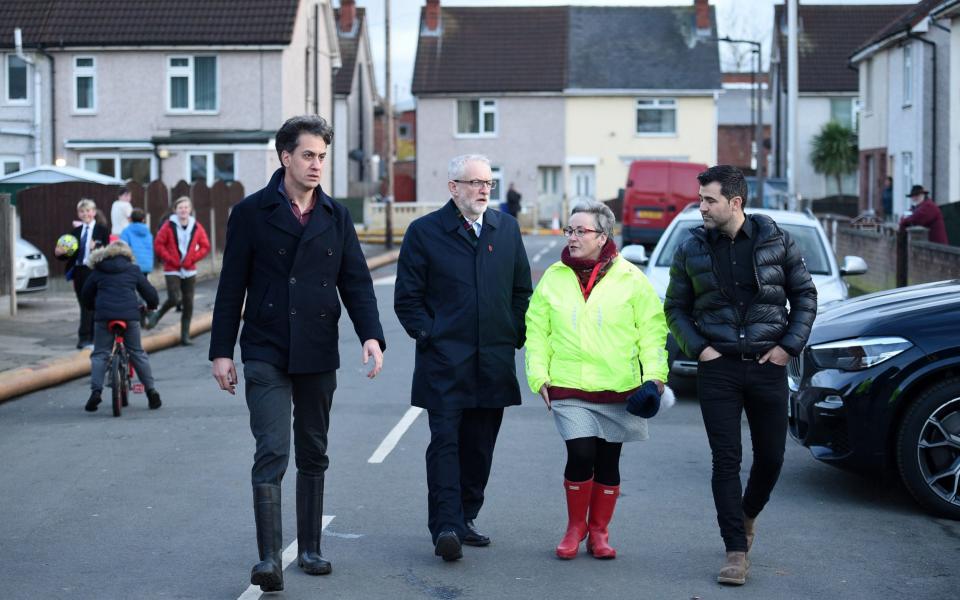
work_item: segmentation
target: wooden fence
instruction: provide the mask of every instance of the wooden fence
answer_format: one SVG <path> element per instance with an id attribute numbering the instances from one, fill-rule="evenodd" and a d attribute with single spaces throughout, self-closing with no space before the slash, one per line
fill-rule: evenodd
<path id="1" fill-rule="evenodd" d="M 117 198 L 119 186 L 74 182 L 41 185 L 23 190 L 17 193 L 17 205 L 20 221 L 21 237 L 37 246 L 47 255 L 50 265 L 51 277 L 62 276 L 65 271 L 65 262 L 54 259 L 53 250 L 57 237 L 72 230 L 76 219 L 76 206 L 81 198 L 90 198 L 98 206 L 98 219 L 108 228 L 111 205 Z M 207 231 L 211 239 L 213 259 L 223 251 L 227 218 L 231 207 L 244 198 L 244 189 L 238 181 L 228 184 L 219 180 L 210 188 L 202 180 L 191 184 L 181 181 L 170 189 L 161 181 L 154 181 L 145 186 L 130 181 L 131 201 L 134 207 L 143 209 L 147 214 L 147 223 L 154 234 L 171 213 L 170 202 L 182 196 L 190 197 L 194 206 L 195 216 Z"/>

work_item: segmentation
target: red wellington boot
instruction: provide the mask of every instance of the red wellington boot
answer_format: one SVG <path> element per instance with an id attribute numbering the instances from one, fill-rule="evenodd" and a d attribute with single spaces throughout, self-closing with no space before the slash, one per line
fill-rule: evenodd
<path id="1" fill-rule="evenodd" d="M 586 537 L 587 529 L 587 516 L 591 501 L 591 494 L 593 483 L 592 479 L 582 482 L 572 482 L 564 479 L 568 514 L 568 524 L 566 532 L 562 540 L 556 549 L 556 553 L 559 558 L 568 560 L 576 557 L 581 541 Z"/>
<path id="2" fill-rule="evenodd" d="M 608 526 L 612 518 L 619 493 L 619 486 L 608 486 L 597 483 L 593 485 L 588 525 L 589 537 L 587 543 L 587 550 L 597 559 L 616 559 L 616 550 L 609 545 L 608 538 Z"/>

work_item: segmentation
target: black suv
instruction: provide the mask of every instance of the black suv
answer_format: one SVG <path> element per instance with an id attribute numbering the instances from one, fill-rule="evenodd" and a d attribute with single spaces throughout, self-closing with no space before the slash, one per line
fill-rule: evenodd
<path id="1" fill-rule="evenodd" d="M 817 318 L 807 348 L 787 367 L 790 387 L 789 418 L 791 435 L 823 462 L 867 473 L 881 473 L 896 467 L 906 487 L 923 507 L 936 514 L 960 520 L 960 279 L 889 290 L 825 306 Z"/>

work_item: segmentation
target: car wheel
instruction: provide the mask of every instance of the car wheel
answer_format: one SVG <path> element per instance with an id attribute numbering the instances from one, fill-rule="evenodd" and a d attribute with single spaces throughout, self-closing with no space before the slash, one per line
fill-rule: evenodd
<path id="1" fill-rule="evenodd" d="M 907 488 L 920 504 L 933 513 L 954 519 L 960 519 L 960 379 L 954 378 L 933 386 L 920 396 L 906 414 L 900 428 L 897 443 L 897 457 L 900 473 Z"/>

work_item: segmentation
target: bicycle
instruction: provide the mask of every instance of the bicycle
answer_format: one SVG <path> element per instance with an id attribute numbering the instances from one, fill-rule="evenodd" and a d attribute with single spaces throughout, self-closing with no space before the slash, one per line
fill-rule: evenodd
<path id="1" fill-rule="evenodd" d="M 113 417 L 120 417 L 122 408 L 128 406 L 128 398 L 131 387 L 131 382 L 133 375 L 133 369 L 124 342 L 124 337 L 127 325 L 124 320 L 113 320 L 108 322 L 108 330 L 115 336 L 108 363 L 108 370 L 109 384 L 111 388 L 112 407 Z"/>

